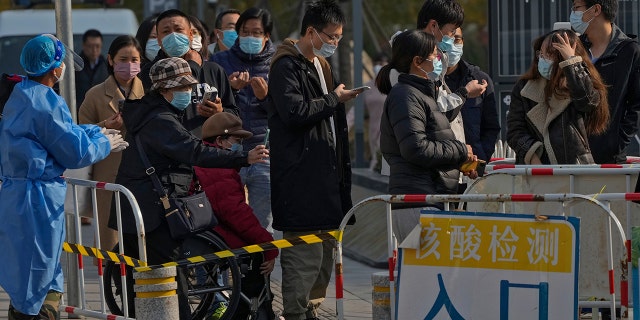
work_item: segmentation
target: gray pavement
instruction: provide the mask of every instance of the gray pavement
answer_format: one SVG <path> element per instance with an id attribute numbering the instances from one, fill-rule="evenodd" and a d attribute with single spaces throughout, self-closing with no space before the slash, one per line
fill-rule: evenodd
<path id="1" fill-rule="evenodd" d="M 372 319 L 372 296 L 371 273 L 382 271 L 385 269 L 375 268 L 347 257 L 343 257 L 344 283 L 344 309 L 345 319 Z M 93 265 L 91 258 L 85 257 L 85 293 L 87 304 L 92 310 L 101 310 L 101 302 L 99 296 L 99 288 L 97 270 Z M 327 298 L 320 308 L 320 319 L 336 319 L 336 294 L 333 278 L 327 292 Z M 279 314 L 282 310 L 282 303 L 280 286 L 282 278 L 279 261 L 277 261 L 275 270 L 272 274 L 272 289 L 274 293 L 274 310 Z M 366 188 L 354 184 L 352 195 L 354 203 L 370 196 L 380 194 L 380 192 L 373 189 L 369 183 L 360 183 L 371 188 Z M 0 319 L 6 319 L 9 302 L 8 296 L 0 287 Z M 92 227 L 82 226 L 84 244 L 92 243 Z M 356 170 L 359 175 L 370 175 L 366 169 Z M 62 319 L 70 319 L 66 313 L 62 313 Z M 65 270 L 65 275 L 70 273 Z"/>

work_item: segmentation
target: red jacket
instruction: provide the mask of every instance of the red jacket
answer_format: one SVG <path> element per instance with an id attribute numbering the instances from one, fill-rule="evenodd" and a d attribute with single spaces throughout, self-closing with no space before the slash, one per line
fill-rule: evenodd
<path id="1" fill-rule="evenodd" d="M 225 241 L 229 247 L 233 249 L 249 245 L 273 241 L 273 237 L 266 229 L 261 226 L 252 209 L 245 201 L 245 194 L 241 179 L 236 169 L 209 168 L 195 167 L 195 171 L 202 189 L 204 190 L 214 210 L 219 223 L 214 229 Z M 265 251 L 265 261 L 271 260 L 277 257 L 278 250 Z"/>

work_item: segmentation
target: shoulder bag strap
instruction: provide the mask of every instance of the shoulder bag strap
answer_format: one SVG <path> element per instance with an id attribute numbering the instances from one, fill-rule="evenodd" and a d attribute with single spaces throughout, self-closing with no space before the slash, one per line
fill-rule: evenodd
<path id="1" fill-rule="evenodd" d="M 137 134 L 135 137 L 138 152 L 143 164 L 146 168 L 145 173 L 150 177 L 155 189 L 159 196 L 165 210 L 170 209 L 170 204 L 166 193 L 154 168 L 151 164 L 144 150 L 140 139 Z"/>

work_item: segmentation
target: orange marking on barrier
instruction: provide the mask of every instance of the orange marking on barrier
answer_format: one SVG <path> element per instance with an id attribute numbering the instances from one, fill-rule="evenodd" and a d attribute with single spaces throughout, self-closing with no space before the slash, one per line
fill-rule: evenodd
<path id="1" fill-rule="evenodd" d="M 511 196 L 511 200 L 514 201 L 534 201 L 534 195 L 532 194 L 512 194 Z"/>
<path id="2" fill-rule="evenodd" d="M 602 164 L 601 163 L 600 168 L 623 168 L 623 166 L 622 165 L 614 164 Z"/>
<path id="3" fill-rule="evenodd" d="M 68 313 L 74 313 L 75 307 L 74 307 L 69 306 L 65 307 L 65 312 Z"/>
<path id="4" fill-rule="evenodd" d="M 493 168 L 494 172 L 495 170 L 506 169 L 510 169 L 515 168 L 515 165 L 511 164 L 497 164 L 499 165 L 494 165 Z"/>
<path id="5" fill-rule="evenodd" d="M 614 276 L 614 271 L 613 269 L 608 271 L 609 279 L 609 284 L 610 294 L 614 294 L 615 293 Z"/>
<path id="6" fill-rule="evenodd" d="M 424 202 L 425 200 L 425 195 L 405 195 L 403 199 L 405 203 L 406 202 Z"/>
<path id="7" fill-rule="evenodd" d="M 636 201 L 640 200 L 640 193 L 625 193 L 625 200 L 630 201 Z"/>
<path id="8" fill-rule="evenodd" d="M 81 254 L 79 254 L 77 255 L 78 259 L 78 269 L 81 270 L 83 269 L 83 258 Z"/>
<path id="9" fill-rule="evenodd" d="M 628 281 L 624 280 L 625 281 L 621 281 L 621 305 L 624 306 L 628 307 Z"/>
<path id="10" fill-rule="evenodd" d="M 534 175 L 553 175 L 553 168 L 535 168 L 531 169 L 531 174 Z"/>
<path id="11" fill-rule="evenodd" d="M 96 189 L 105 189 L 106 182 L 97 182 L 96 185 Z"/>

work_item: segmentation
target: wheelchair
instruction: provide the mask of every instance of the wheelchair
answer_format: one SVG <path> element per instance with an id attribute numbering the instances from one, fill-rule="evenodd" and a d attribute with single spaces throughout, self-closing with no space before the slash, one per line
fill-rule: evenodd
<path id="1" fill-rule="evenodd" d="M 259 319 L 263 312 L 259 307 L 264 301 L 272 299 L 268 281 L 257 297 L 247 297 L 241 291 L 241 282 L 243 276 L 251 266 L 251 260 L 246 257 L 231 257 L 213 261 L 194 263 L 182 267 L 187 268 L 189 302 L 191 309 L 191 319 L 196 320 L 211 318 L 225 320 L 236 319 L 235 313 L 240 303 L 248 304 L 250 311 L 248 319 Z M 183 240 L 181 260 L 192 257 L 229 249 L 222 238 L 212 231 L 205 231 Z M 104 283 L 105 301 L 111 313 L 115 315 L 123 315 L 122 304 L 121 265 L 112 261 L 107 261 L 103 274 Z M 113 252 L 118 252 L 117 245 Z M 126 294 L 136 294 L 131 291 Z"/>

